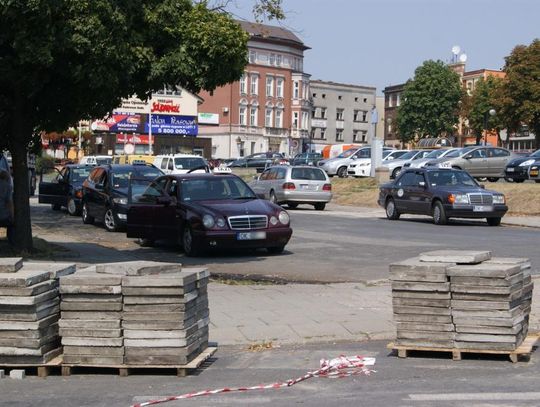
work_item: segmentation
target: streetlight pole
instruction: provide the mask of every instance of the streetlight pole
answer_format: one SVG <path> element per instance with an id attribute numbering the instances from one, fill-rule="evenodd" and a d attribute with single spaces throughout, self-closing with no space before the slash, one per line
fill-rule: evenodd
<path id="1" fill-rule="evenodd" d="M 496 110 L 492 108 L 489 108 L 484 114 L 484 119 L 483 128 L 484 132 L 482 139 L 483 139 L 483 143 L 481 144 L 486 145 L 487 143 L 487 138 L 488 124 L 489 116 L 493 116 L 492 117 L 496 115 Z"/>

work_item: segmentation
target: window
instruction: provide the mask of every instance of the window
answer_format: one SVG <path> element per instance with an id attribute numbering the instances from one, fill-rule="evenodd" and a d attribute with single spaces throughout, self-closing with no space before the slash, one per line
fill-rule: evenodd
<path id="1" fill-rule="evenodd" d="M 312 118 L 317 118 L 318 116 L 317 117 L 318 112 L 318 108 L 316 108 L 312 110 Z"/>
<path id="2" fill-rule="evenodd" d="M 340 120 L 341 122 L 343 120 L 344 110 L 345 109 L 337 109 L 336 118 L 336 120 Z"/>
<path id="3" fill-rule="evenodd" d="M 367 116 L 368 112 L 367 111 L 363 111 L 362 114 L 362 122 L 367 122 Z"/>
<path id="4" fill-rule="evenodd" d="M 269 108 L 266 109 L 265 120 L 265 126 L 268 127 L 273 127 L 272 118 L 273 120 L 273 109 Z"/>
<path id="5" fill-rule="evenodd" d="M 267 97 L 273 97 L 274 95 L 274 78 L 271 76 L 267 76 L 266 81 L 266 93 Z"/>
<path id="6" fill-rule="evenodd" d="M 271 52 L 269 60 L 269 64 L 273 66 L 274 64 L 275 66 L 276 60 L 276 55 L 272 53 Z"/>
<path id="7" fill-rule="evenodd" d="M 358 136 L 358 132 L 359 134 L 358 130 L 353 130 L 353 142 L 357 142 L 359 141 Z"/>
<path id="8" fill-rule="evenodd" d="M 256 51 L 250 51 L 249 54 L 249 62 L 251 63 L 255 63 L 256 61 L 257 55 Z"/>
<path id="9" fill-rule="evenodd" d="M 278 54 L 276 57 L 276 64 L 278 67 L 282 65 L 282 55 Z"/>
<path id="10" fill-rule="evenodd" d="M 364 98 L 363 101 L 365 103 L 367 103 L 367 98 Z"/>
<path id="11" fill-rule="evenodd" d="M 316 92 L 315 94 L 314 92 L 312 95 L 313 98 L 316 98 L 317 96 Z"/>
<path id="12" fill-rule="evenodd" d="M 299 121 L 299 114 L 298 112 L 294 112 L 293 115 L 292 125 L 294 129 L 298 129 Z"/>
<path id="13" fill-rule="evenodd" d="M 258 76 L 256 75 L 251 75 L 251 94 L 253 95 L 257 95 L 258 93 Z"/>
<path id="14" fill-rule="evenodd" d="M 400 94 L 397 94 L 396 97 L 396 106 L 400 106 Z"/>
<path id="15" fill-rule="evenodd" d="M 247 86 L 247 77 L 244 73 L 240 79 L 240 94 L 246 94 Z"/>
<path id="16" fill-rule="evenodd" d="M 326 94 L 322 94 L 322 98 L 325 99 L 326 98 Z"/>
<path id="17" fill-rule="evenodd" d="M 251 107 L 250 112 L 250 126 L 257 126 L 257 118 L 258 108 L 256 107 Z"/>
<path id="18" fill-rule="evenodd" d="M 358 102 L 358 97 L 356 97 L 354 98 L 355 102 Z"/>
<path id="19" fill-rule="evenodd" d="M 280 98 L 283 98 L 283 91 L 284 79 L 282 78 L 277 78 L 276 85 L 276 96 Z"/>
<path id="20" fill-rule="evenodd" d="M 338 100 L 342 100 L 342 96 L 340 95 L 338 95 Z"/>
<path id="21" fill-rule="evenodd" d="M 247 108 L 243 106 L 239 108 L 239 124 L 243 126 L 247 125 L 247 121 L 246 112 Z"/>
<path id="22" fill-rule="evenodd" d="M 361 134 L 361 142 L 366 142 L 367 138 L 367 131 L 362 131 Z"/>
<path id="23" fill-rule="evenodd" d="M 404 187 L 416 185 L 415 182 L 417 179 L 416 174 L 412 172 L 408 172 L 398 179 L 397 186 L 402 187 Z"/>
<path id="24" fill-rule="evenodd" d="M 275 113 L 275 127 L 280 128 L 284 127 L 283 126 L 283 110 L 281 109 L 277 109 Z"/>
<path id="25" fill-rule="evenodd" d="M 294 99 L 298 99 L 299 97 L 299 87 L 300 89 L 299 83 L 298 81 L 294 81 L 293 96 Z"/>
<path id="26" fill-rule="evenodd" d="M 392 95 L 388 95 L 387 99 L 388 101 L 388 107 L 393 107 L 392 100 Z"/>
<path id="27" fill-rule="evenodd" d="M 391 134 L 392 132 L 392 125 L 390 122 L 388 125 L 388 131 L 387 129 L 388 134 Z"/>
<path id="28" fill-rule="evenodd" d="M 336 129 L 336 141 L 343 141 L 343 131 L 342 129 L 338 129 L 337 131 Z"/>
<path id="29" fill-rule="evenodd" d="M 325 139 L 325 134 L 326 130 L 325 129 L 321 129 L 320 132 L 320 137 L 321 139 Z"/>
<path id="30" fill-rule="evenodd" d="M 503 149 L 495 148 L 497 149 L 488 149 L 488 156 L 491 157 L 507 157 L 509 154 L 509 152 Z"/>
<path id="31" fill-rule="evenodd" d="M 360 111 L 356 110 L 354 110 L 353 117 L 353 121 L 357 122 L 361 120 L 359 120 L 360 115 Z"/>
<path id="32" fill-rule="evenodd" d="M 308 112 L 302 112 L 302 129 L 306 130 L 308 129 L 308 125 L 309 117 Z"/>
<path id="33" fill-rule="evenodd" d="M 326 117 L 327 109 L 325 108 L 321 108 L 320 114 L 320 118 L 325 119 L 326 119 Z"/>

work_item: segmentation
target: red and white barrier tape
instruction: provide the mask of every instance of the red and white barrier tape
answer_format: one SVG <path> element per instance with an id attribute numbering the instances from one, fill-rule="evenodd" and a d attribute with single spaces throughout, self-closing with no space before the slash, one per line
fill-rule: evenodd
<path id="1" fill-rule="evenodd" d="M 370 358 L 358 356 L 340 356 L 330 360 L 321 359 L 320 364 L 320 368 L 315 371 L 309 372 L 302 376 L 295 379 L 290 379 L 284 382 L 278 382 L 270 384 L 247 387 L 229 387 L 212 390 L 207 390 L 196 392 L 188 393 L 176 396 L 172 396 L 140 403 L 134 405 L 131 407 L 144 407 L 182 399 L 186 399 L 222 393 L 239 392 L 245 392 L 254 390 L 277 389 L 289 387 L 306 380 L 314 377 L 335 378 L 340 378 L 363 374 L 368 375 L 373 371 L 367 367 L 375 365 L 375 358 Z"/>

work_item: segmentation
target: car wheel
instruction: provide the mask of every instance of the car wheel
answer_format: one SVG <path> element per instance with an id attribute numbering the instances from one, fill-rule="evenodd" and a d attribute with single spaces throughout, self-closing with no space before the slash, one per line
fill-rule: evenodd
<path id="1" fill-rule="evenodd" d="M 79 211 L 73 198 L 69 198 L 67 204 L 67 208 L 69 215 L 74 216 L 75 216 L 79 215 Z"/>
<path id="2" fill-rule="evenodd" d="M 61 209 L 61 205 L 59 204 L 51 204 L 51 209 L 54 211 L 59 211 Z"/>
<path id="3" fill-rule="evenodd" d="M 118 227 L 116 219 L 114 213 L 112 209 L 108 209 L 105 214 L 104 219 L 104 225 L 106 230 L 110 232 L 114 232 L 118 231 Z"/>
<path id="4" fill-rule="evenodd" d="M 487 181 L 487 178 L 485 177 L 476 177 L 476 181 L 477 180 L 481 182 L 483 182 Z"/>
<path id="5" fill-rule="evenodd" d="M 84 202 L 82 209 L 82 219 L 84 224 L 93 224 L 95 219 L 89 214 L 88 205 L 85 203 Z"/>
<path id="6" fill-rule="evenodd" d="M 343 178 L 347 177 L 347 167 L 343 166 L 338 169 L 336 174 L 337 174 L 338 177 Z"/>
<path id="7" fill-rule="evenodd" d="M 440 201 L 436 201 L 433 205 L 432 212 L 433 220 L 435 224 L 439 225 L 443 225 L 447 224 L 448 219 L 447 218 L 444 208 L 441 202 Z"/>
<path id="8" fill-rule="evenodd" d="M 395 206 L 395 201 L 391 198 L 387 200 L 386 207 L 385 206 L 386 215 L 389 220 L 398 220 L 400 216 L 400 214 Z"/>
<path id="9" fill-rule="evenodd" d="M 486 179 L 490 182 L 496 182 L 500 179 L 496 177 L 489 177 Z"/>
<path id="10" fill-rule="evenodd" d="M 138 238 L 137 241 L 138 245 L 142 247 L 153 247 L 155 243 L 155 241 L 151 239 L 143 238 Z"/>
<path id="11" fill-rule="evenodd" d="M 270 202 L 277 204 L 277 198 L 274 191 L 272 189 L 269 194 L 269 198 Z"/>
<path id="12" fill-rule="evenodd" d="M 284 246 L 279 246 L 277 247 L 268 247 L 267 249 L 269 253 L 274 254 L 279 254 L 283 252 L 284 250 Z"/>
<path id="13" fill-rule="evenodd" d="M 401 170 L 401 167 L 398 167 L 396 168 L 392 171 L 391 178 L 395 179 L 398 175 Z"/>
<path id="14" fill-rule="evenodd" d="M 186 226 L 184 229 L 182 237 L 182 243 L 185 254 L 190 257 L 197 257 L 200 253 L 200 248 L 194 240 L 192 231 L 190 227 Z"/>
<path id="15" fill-rule="evenodd" d="M 298 207 L 298 203 L 289 203 L 287 204 L 288 208 L 292 209 L 296 209 Z"/>
<path id="16" fill-rule="evenodd" d="M 486 219 L 489 226 L 499 226 L 501 222 L 501 218 L 499 217 L 491 217 L 493 218 L 488 218 Z"/>
<path id="17" fill-rule="evenodd" d="M 314 206 L 315 210 L 322 211 L 325 209 L 326 204 L 324 203 L 315 203 Z"/>

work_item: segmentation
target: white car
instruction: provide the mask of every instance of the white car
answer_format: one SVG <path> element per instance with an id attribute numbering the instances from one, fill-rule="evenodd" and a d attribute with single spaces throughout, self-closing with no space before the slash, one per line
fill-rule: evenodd
<path id="1" fill-rule="evenodd" d="M 347 172 L 349 176 L 360 177 L 365 177 L 370 176 L 371 172 L 371 158 L 367 159 L 358 159 L 349 164 Z M 407 150 L 384 150 L 382 158 L 383 163 L 392 160 L 397 159 L 409 151 Z"/>
<path id="2" fill-rule="evenodd" d="M 350 149 L 334 158 L 330 159 L 321 160 L 316 164 L 327 173 L 331 177 L 335 175 L 339 177 L 346 177 L 349 165 L 360 159 L 370 159 L 371 155 L 371 146 L 366 146 L 358 149 Z M 383 151 L 391 151 L 393 150 L 387 147 L 383 147 Z"/>
<path id="3" fill-rule="evenodd" d="M 157 155 L 154 160 L 153 165 L 161 170 L 166 174 L 184 174 L 195 168 L 201 168 L 194 171 L 200 173 L 209 172 L 208 164 L 204 158 L 198 155 L 182 154 L 173 154 L 169 155 Z"/>
<path id="4" fill-rule="evenodd" d="M 460 150 L 460 148 L 450 148 L 448 149 L 442 149 L 434 150 L 427 154 L 424 158 L 415 160 L 404 164 L 402 169 L 411 168 L 422 168 L 430 161 L 438 158 L 442 158 L 451 153 L 455 151 Z"/>
<path id="5" fill-rule="evenodd" d="M 114 157 L 102 155 L 104 156 L 85 156 L 80 159 L 79 164 L 82 165 L 91 165 L 96 166 L 100 165 L 111 164 L 112 162 L 112 158 Z"/>

